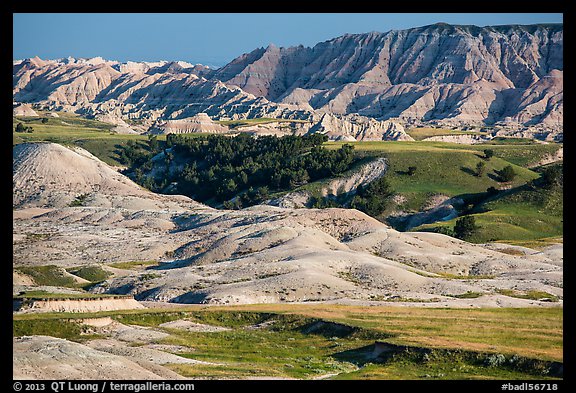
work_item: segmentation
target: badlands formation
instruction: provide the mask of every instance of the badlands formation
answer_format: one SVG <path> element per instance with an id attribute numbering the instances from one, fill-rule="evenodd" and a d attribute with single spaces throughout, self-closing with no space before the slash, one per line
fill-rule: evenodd
<path id="1" fill-rule="evenodd" d="M 92 292 L 134 296 L 139 301 L 217 304 L 292 302 L 322 302 L 363 304 L 392 301 L 396 304 L 464 307 L 477 306 L 548 306 L 546 299 L 532 300 L 499 295 L 499 290 L 540 291 L 556 295 L 562 303 L 563 261 L 562 245 L 553 246 L 540 251 L 500 244 L 472 244 L 436 233 L 399 232 L 354 209 L 298 209 L 259 205 L 239 211 L 216 210 L 182 196 L 155 194 L 142 188 L 84 150 L 51 143 L 27 143 L 13 146 L 13 255 L 15 267 L 52 264 L 64 267 L 97 264 L 116 272 L 112 277 L 92 288 Z M 106 265 L 115 262 L 158 259 L 160 265 L 141 272 L 113 269 Z M 23 275 L 19 275 L 14 292 L 33 288 Z M 483 294 L 475 298 L 461 298 L 468 292 Z M 82 194 L 82 206 L 69 206 Z M 462 275 L 471 279 L 457 281 L 450 275 Z"/>
<path id="2" fill-rule="evenodd" d="M 310 195 L 297 193 L 242 210 L 217 210 L 183 196 L 155 194 L 141 187 L 82 148 L 49 143 L 24 143 L 13 146 L 13 268 L 55 265 L 60 268 L 95 265 L 107 271 L 111 276 L 88 290 L 95 294 L 115 295 L 86 301 L 77 299 L 78 289 L 38 285 L 32 276 L 13 269 L 13 294 L 43 290 L 69 299 L 36 299 L 35 306 L 51 311 L 86 312 L 187 304 L 322 303 L 432 307 L 543 307 L 563 305 L 563 246 L 558 244 L 539 251 L 500 243 L 473 244 L 437 233 L 397 231 L 355 209 L 302 209 Z M 440 24 L 384 33 L 349 34 L 308 47 L 279 48 L 272 45 L 242 55 L 217 70 L 184 62 L 121 63 L 100 58 L 45 60 L 37 58 L 13 61 L 13 116 L 38 117 L 38 111 L 72 112 L 115 125 L 113 133 L 212 133 L 245 132 L 260 135 L 324 133 L 332 140 L 413 140 L 404 130 L 419 125 L 490 130 L 481 136 L 453 135 L 432 138 L 473 144 L 496 136 L 516 136 L 561 141 L 563 137 L 563 25 L 475 27 Z M 208 363 L 176 355 L 191 348 L 157 342 L 170 334 L 150 327 L 124 324 L 113 318 L 82 318 L 81 324 L 100 337 L 80 343 L 42 335 L 13 337 L 13 379 L 183 379 L 165 365 Z M 350 190 L 381 176 L 388 170 L 385 159 L 371 162 L 351 177 L 331 180 L 322 191 L 326 196 Z M 178 319 L 159 326 L 203 333 L 223 328 Z M 510 291 L 544 293 L 557 298 L 526 299 L 504 295 Z M 114 262 L 157 261 L 145 269 L 120 269 Z M 229 127 L 227 120 L 239 120 L 269 118 L 284 120 L 246 122 Z M 65 277 L 87 285 L 85 280 L 61 270 Z M 561 148 L 557 156 L 546 157 L 550 162 L 562 157 Z"/>
<path id="3" fill-rule="evenodd" d="M 229 120 L 263 118 L 276 118 L 306 121 L 288 128 L 267 126 L 265 132 L 295 133 L 324 132 L 332 139 L 357 140 L 411 140 L 403 128 L 421 125 L 478 129 L 489 126 L 492 133 L 552 140 L 563 140 L 563 24 L 492 26 L 455 26 L 439 23 L 434 25 L 382 33 L 349 34 L 307 47 L 279 48 L 273 45 L 244 54 L 217 70 L 183 62 L 121 63 L 100 58 L 45 60 L 37 58 L 13 61 L 13 99 L 15 103 L 27 103 L 43 109 L 69 111 L 117 124 L 125 132 L 197 132 L 201 130 L 220 131 L 218 124 L 211 124 L 209 120 Z"/>

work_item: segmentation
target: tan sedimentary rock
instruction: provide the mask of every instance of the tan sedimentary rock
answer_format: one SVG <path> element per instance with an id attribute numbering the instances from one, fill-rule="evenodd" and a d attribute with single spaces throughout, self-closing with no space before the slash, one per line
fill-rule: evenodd
<path id="1" fill-rule="evenodd" d="M 281 48 L 271 45 L 240 56 L 218 70 L 182 62 L 120 63 L 99 58 L 48 60 L 36 58 L 13 62 L 13 97 L 16 102 L 36 102 L 53 109 L 66 109 L 92 116 L 111 113 L 118 118 L 141 120 L 143 132 L 159 121 L 180 121 L 204 112 L 212 119 L 240 119 L 262 117 L 309 120 L 316 119 L 327 113 L 345 118 L 352 114 L 381 121 L 412 124 L 416 122 L 456 127 L 498 125 L 507 133 L 526 132 L 541 139 L 563 139 L 563 25 L 497 26 L 456 26 L 439 24 L 383 33 L 348 34 L 308 47 Z M 351 134 L 340 133 L 334 139 L 351 139 Z M 370 131 L 362 139 L 379 138 L 380 130 L 373 137 Z M 347 128 L 354 126 L 343 120 Z"/>

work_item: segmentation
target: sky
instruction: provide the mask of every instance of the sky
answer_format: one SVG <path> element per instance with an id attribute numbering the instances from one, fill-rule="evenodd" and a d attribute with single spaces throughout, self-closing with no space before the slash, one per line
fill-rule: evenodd
<path id="1" fill-rule="evenodd" d="M 174 61 L 179 60 L 217 67 L 222 66 L 242 54 L 272 44 L 281 47 L 302 45 L 311 47 L 318 43 L 348 33 L 383 32 L 427 25 L 439 22 L 454 24 L 470 24 L 479 26 L 513 24 L 563 23 L 563 14 L 555 13 L 477 13 L 424 13 L 401 14 L 397 13 L 276 13 L 269 14 L 259 13 L 187 13 L 180 14 L 158 13 L 114 14 L 82 13 L 14 13 L 13 18 L 13 59 L 22 59 L 37 56 L 44 59 L 54 59 L 67 57 L 86 58 L 100 56 L 108 60 L 127 61 Z"/>

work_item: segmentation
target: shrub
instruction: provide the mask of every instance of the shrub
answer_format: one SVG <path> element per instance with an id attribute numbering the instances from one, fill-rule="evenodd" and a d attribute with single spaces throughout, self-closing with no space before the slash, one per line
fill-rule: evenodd
<path id="1" fill-rule="evenodd" d="M 494 151 L 491 149 L 486 149 L 483 151 L 486 160 L 490 160 L 490 158 L 494 156 Z"/>
<path id="2" fill-rule="evenodd" d="M 148 146 L 150 150 L 151 151 L 155 153 L 159 152 L 160 148 L 160 144 L 159 143 L 156 135 L 148 135 Z"/>
<path id="3" fill-rule="evenodd" d="M 505 167 L 499 172 L 499 174 L 501 182 L 508 182 L 512 181 L 516 177 L 516 173 L 511 165 L 509 165 Z"/>
<path id="4" fill-rule="evenodd" d="M 454 227 L 454 231 L 457 238 L 464 240 L 468 239 L 477 232 L 478 228 L 474 216 L 464 216 L 457 219 Z"/>
<path id="5" fill-rule="evenodd" d="M 367 185 L 366 187 L 358 186 L 356 195 L 353 198 L 350 204 L 350 207 L 360 210 L 374 217 L 379 215 L 384 212 L 388 204 L 389 197 L 394 194 L 386 177 L 382 177 Z"/>
<path id="6" fill-rule="evenodd" d="M 33 128 L 30 126 L 25 126 L 23 123 L 19 122 L 16 126 L 15 131 L 20 133 L 23 132 L 31 133 L 33 132 Z"/>
<path id="7" fill-rule="evenodd" d="M 476 168 L 476 176 L 479 177 L 480 177 L 485 173 L 486 165 L 483 161 L 481 161 L 477 163 Z"/>
<path id="8" fill-rule="evenodd" d="M 485 365 L 488 367 L 498 367 L 502 365 L 506 362 L 506 359 L 504 355 L 500 354 L 495 354 L 488 356 L 485 360 Z"/>
<path id="9" fill-rule="evenodd" d="M 542 187 L 549 190 L 557 186 L 563 186 L 563 172 L 562 167 L 556 165 L 548 168 L 544 169 L 541 175 L 541 181 Z"/>
<path id="10" fill-rule="evenodd" d="M 446 235 L 453 237 L 455 237 L 455 233 L 454 230 L 449 227 L 441 226 L 433 228 L 433 230 L 434 232 Z"/>
<path id="11" fill-rule="evenodd" d="M 77 196 L 69 205 L 70 207 L 85 206 L 86 201 L 89 195 L 89 194 L 84 193 Z"/>

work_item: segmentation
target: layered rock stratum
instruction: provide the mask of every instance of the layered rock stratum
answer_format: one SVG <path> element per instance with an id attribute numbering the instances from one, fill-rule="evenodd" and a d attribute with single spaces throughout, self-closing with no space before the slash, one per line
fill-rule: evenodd
<path id="1" fill-rule="evenodd" d="M 34 103 L 46 108 L 73 111 L 92 117 L 107 115 L 127 120 L 140 119 L 145 131 L 159 122 L 176 121 L 171 129 L 175 132 L 186 132 L 191 124 L 185 120 L 204 112 L 213 120 L 254 118 L 261 117 L 310 120 L 312 130 L 323 131 L 328 123 L 338 125 L 337 135 L 330 134 L 331 139 L 408 139 L 402 128 L 408 125 L 431 124 L 449 127 L 496 127 L 497 132 L 562 140 L 563 126 L 563 24 L 492 26 L 456 26 L 439 23 L 434 25 L 382 33 L 349 34 L 307 47 L 279 48 L 273 45 L 244 54 L 217 70 L 183 62 L 121 63 L 100 58 L 47 60 L 34 58 L 13 62 L 13 99 L 17 102 Z"/>

